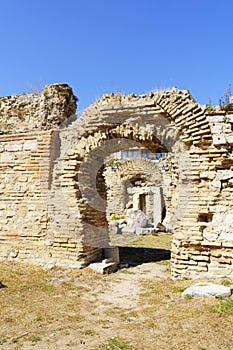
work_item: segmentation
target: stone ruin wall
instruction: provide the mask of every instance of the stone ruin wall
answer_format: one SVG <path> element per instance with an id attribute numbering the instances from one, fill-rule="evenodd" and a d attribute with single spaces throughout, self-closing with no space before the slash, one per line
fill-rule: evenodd
<path id="1" fill-rule="evenodd" d="M 17 96 L 9 96 L 0 98 L 1 131 L 0 140 L 0 165 L 1 169 L 0 196 L 0 258 L 46 265 L 60 261 L 60 265 L 72 265 L 72 254 L 76 255 L 78 243 L 64 236 L 54 224 L 49 215 L 47 193 L 52 186 L 54 162 L 58 154 L 58 128 L 69 120 L 76 119 L 76 100 L 71 88 L 65 84 L 56 84 L 47 86 L 41 93 L 25 94 Z"/>
<path id="2" fill-rule="evenodd" d="M 0 219 L 0 258 L 17 260 L 45 265 L 49 263 L 67 266 L 80 267 L 101 256 L 101 248 L 107 241 L 107 236 L 100 223 L 105 218 L 100 212 L 91 210 L 86 199 L 79 193 L 77 175 L 85 155 L 101 146 L 107 139 L 121 137 L 132 138 L 138 142 L 144 141 L 149 143 L 154 123 L 164 123 L 159 118 L 154 121 L 154 115 L 164 115 L 172 126 L 179 131 L 181 141 L 185 146 L 190 158 L 190 167 L 187 171 L 191 192 L 182 220 L 174 230 L 172 249 L 172 273 L 173 277 L 211 276 L 233 276 L 233 114 L 218 110 L 208 112 L 194 102 L 188 92 L 176 90 L 163 93 L 159 96 L 152 95 L 138 96 L 132 95 L 124 97 L 116 95 L 105 96 L 87 109 L 79 121 L 75 121 L 61 132 L 57 131 L 60 125 L 73 120 L 76 104 L 72 91 L 66 84 L 49 86 L 40 94 L 13 96 L 0 99 L 1 128 L 0 143 L 1 178 Z M 177 179 L 177 160 L 173 160 L 170 176 L 175 176 L 177 183 L 176 189 L 171 187 L 171 201 L 183 185 Z M 66 201 L 70 204 L 61 212 L 61 207 Z M 142 123 L 145 115 L 148 122 Z M 126 124 L 132 125 L 127 130 Z M 166 129 L 166 124 L 159 129 Z M 60 143 L 57 148 L 57 139 Z"/>
<path id="3" fill-rule="evenodd" d="M 118 160 L 107 166 L 104 172 L 104 176 L 107 188 L 107 205 L 106 212 L 108 221 L 111 225 L 111 218 L 115 216 L 118 217 L 124 217 L 127 213 L 127 209 L 133 201 L 132 194 L 128 194 L 128 190 L 134 188 L 133 183 L 136 179 L 141 179 L 143 183 L 141 186 L 137 186 L 137 191 L 139 194 L 148 193 L 145 198 L 146 215 L 151 223 L 154 221 L 154 196 L 150 190 L 151 186 L 162 189 L 162 196 L 158 195 L 156 200 L 162 202 L 157 204 L 162 208 L 166 208 L 166 217 L 161 219 L 160 222 L 164 219 L 163 224 L 169 223 L 176 205 L 176 194 L 177 179 L 173 166 L 173 172 L 171 165 L 172 159 L 172 155 L 168 155 L 160 161 L 152 162 L 148 159 L 143 158 L 122 160 Z"/>
<path id="4" fill-rule="evenodd" d="M 18 258 L 21 260 L 31 260 L 36 259 L 42 261 L 49 257 L 46 245 L 48 241 L 47 228 L 49 219 L 42 196 L 42 188 L 46 189 L 51 181 L 50 177 L 52 167 L 50 155 L 54 143 L 53 141 L 54 133 L 49 131 L 35 131 L 30 133 L 10 134 L 0 135 L 0 161 L 1 165 L 0 180 L 0 242 L 1 246 L 0 253 L 1 258 Z"/>
<path id="5" fill-rule="evenodd" d="M 54 128 L 56 128 L 63 123 L 76 114 L 76 98 L 73 94 L 71 88 L 66 84 L 55 84 L 46 86 L 44 90 L 40 93 L 25 94 L 0 97 L 0 109 L 1 123 L 0 130 L 4 133 L 13 133 L 30 132 L 33 130 L 48 130 Z"/>
<path id="6" fill-rule="evenodd" d="M 195 187 L 188 202 L 187 210 L 181 226 L 175 231 L 172 248 L 172 272 L 174 277 L 184 276 L 191 277 L 200 276 L 213 277 L 217 276 L 233 278 L 233 170 L 233 115 L 217 109 L 209 113 L 206 110 L 206 117 L 209 122 L 211 129 L 212 141 L 210 145 L 206 148 L 199 149 L 194 147 L 190 147 L 190 156 L 192 160 L 192 170 Z"/>
<path id="7" fill-rule="evenodd" d="M 94 133 L 98 128 L 103 129 L 106 124 L 111 128 L 115 118 L 119 118 L 120 123 L 126 124 L 126 119 L 124 119 L 127 114 L 131 116 L 127 121 L 132 127 L 131 138 L 138 141 L 145 140 L 150 132 L 151 125 L 157 122 L 163 127 L 163 120 L 156 120 L 150 121 L 150 114 L 162 113 L 166 112 L 168 120 L 179 132 L 181 141 L 185 146 L 188 153 L 189 160 L 185 175 L 191 190 L 187 201 L 184 193 L 182 198 L 182 188 L 186 180 L 178 182 L 177 190 L 171 189 L 172 197 L 176 196 L 175 200 L 183 211 L 182 219 L 174 230 L 172 253 L 172 273 L 173 277 L 186 276 L 232 276 L 232 264 L 233 260 L 232 249 L 232 147 L 232 115 L 218 109 L 214 110 L 210 113 L 190 99 L 187 92 L 170 91 L 159 97 L 151 95 L 147 97 L 110 95 L 104 97 L 86 112 L 89 116 L 84 123 L 88 135 L 88 130 Z M 173 159 L 172 163 L 171 176 L 177 175 L 177 160 Z M 147 117 L 147 125 L 143 124 L 143 117 Z M 136 135 L 138 127 L 141 133 L 140 137 Z M 223 224 L 216 227 L 216 220 Z M 215 191 L 217 183 L 220 189 Z M 156 104 L 158 110 L 154 110 Z M 118 133 L 119 138 L 123 134 Z"/>
<path id="8" fill-rule="evenodd" d="M 154 186 L 160 186 L 162 181 L 160 172 L 158 166 L 146 159 L 137 159 L 135 160 L 118 161 L 114 164 L 117 168 L 113 168 L 110 166 L 107 167 L 104 173 L 107 189 L 107 215 L 110 219 L 113 214 L 120 216 L 125 215 L 126 206 L 130 199 L 127 192 L 127 188 L 132 187 L 132 182 L 138 179 L 143 179 L 146 185 L 148 183 L 154 184 Z"/>

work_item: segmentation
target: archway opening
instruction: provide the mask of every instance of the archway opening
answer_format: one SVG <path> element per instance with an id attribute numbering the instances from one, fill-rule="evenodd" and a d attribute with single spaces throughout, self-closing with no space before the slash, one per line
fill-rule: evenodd
<path id="1" fill-rule="evenodd" d="M 182 150 L 182 144 L 179 140 L 176 128 L 171 126 L 169 120 L 161 116 L 158 120 L 159 124 L 153 124 L 153 128 L 145 123 L 140 127 L 136 124 L 119 125 L 105 128 L 83 136 L 77 144 L 77 148 L 70 152 L 73 156 L 67 158 L 73 168 L 75 159 L 76 172 L 72 184 L 78 210 L 77 215 L 81 226 L 80 233 L 81 243 L 87 251 L 96 251 L 99 257 L 100 250 L 109 246 L 109 219 L 125 219 L 128 214 L 121 211 L 128 211 L 132 208 L 130 215 L 126 222 L 120 224 L 126 227 L 126 234 L 131 225 L 131 233 L 139 235 L 154 233 L 155 229 L 159 231 L 164 231 L 164 226 L 171 232 L 171 228 L 167 225 L 173 215 L 174 209 L 177 203 L 177 196 L 173 195 L 181 185 L 179 174 L 178 158 L 182 156 L 179 151 Z M 109 189 L 114 187 L 117 195 L 113 195 Z M 124 155 L 127 153 L 128 157 L 119 157 L 119 152 Z M 135 225 L 135 216 L 141 223 Z M 108 180 L 106 177 L 106 171 L 111 173 Z M 116 197 L 118 202 L 110 201 Z M 74 210 L 75 201 L 72 200 Z M 111 184 L 116 181 L 115 187 Z M 90 258 L 91 260 L 93 255 L 91 252 Z M 130 195 L 132 200 L 129 204 Z M 69 194 L 72 188 L 69 187 Z"/>
<path id="2" fill-rule="evenodd" d="M 85 264 L 94 260 L 96 256 L 93 252 L 99 252 L 109 244 L 108 229 L 108 208 L 109 202 L 104 187 L 109 185 L 103 179 L 101 168 L 105 162 L 106 157 L 115 152 L 131 152 L 135 155 L 135 145 L 149 149 L 154 146 L 153 141 L 159 140 L 161 145 L 165 146 L 169 154 L 161 164 L 165 184 L 163 194 L 166 206 L 162 211 L 162 219 L 165 226 L 172 229 L 176 226 L 173 242 L 173 274 L 178 275 L 190 267 L 186 264 L 183 269 L 183 252 L 189 251 L 190 244 L 200 245 L 201 223 L 198 213 L 199 204 L 197 199 L 202 190 L 200 188 L 200 175 L 197 171 L 197 164 L 205 161 L 212 138 L 209 122 L 202 107 L 196 103 L 188 91 L 180 91 L 175 88 L 170 91 L 163 91 L 141 96 L 132 95 L 120 96 L 115 94 L 105 95 L 86 110 L 77 125 L 78 129 L 71 141 L 73 144 L 65 160 L 64 183 L 61 184 L 61 190 L 67 193 L 68 200 L 66 220 L 57 215 L 59 227 L 66 233 L 72 227 L 71 240 L 77 242 L 77 259 L 83 258 Z M 118 214 L 118 205 L 110 213 Z M 55 202 L 53 213 L 59 212 Z M 139 210 L 148 208 L 141 203 Z M 66 169 L 72 169 L 72 173 L 67 174 Z M 143 193 L 138 193 L 142 203 Z M 63 140 L 67 142 L 67 134 Z M 162 188 L 159 184 L 154 187 Z M 123 187 L 119 188 L 120 195 Z M 68 230 L 65 226 L 69 222 Z M 119 162 L 116 158 L 113 163 Z M 71 225 L 75 222 L 75 228 Z M 133 144 L 129 143 L 130 139 Z"/>
<path id="3" fill-rule="evenodd" d="M 171 238 L 166 239 L 166 248 L 153 247 L 135 247 L 130 245 L 130 242 L 136 241 L 139 236 L 149 235 L 155 241 L 157 235 L 161 232 L 165 233 L 166 229 L 162 223 L 166 216 L 166 205 L 170 206 L 169 201 L 165 197 L 169 191 L 163 182 L 163 164 L 169 153 L 165 146 L 161 145 L 158 139 L 150 142 L 140 143 L 139 147 L 143 150 L 143 157 L 139 156 L 139 152 L 136 147 L 129 147 L 127 138 L 125 141 L 128 148 L 114 153 L 107 155 L 104 161 L 104 167 L 100 167 L 103 171 L 98 171 L 96 178 L 96 188 L 103 187 L 98 185 L 105 183 L 104 187 L 106 191 L 104 198 L 106 198 L 106 214 L 110 239 L 110 245 L 118 245 L 120 250 L 121 260 L 131 265 L 147 262 L 170 259 L 170 248 Z M 153 150 L 153 153 L 145 147 L 145 144 Z M 122 158 L 119 157 L 119 152 L 122 154 Z M 103 199 L 103 194 L 99 194 Z M 129 155 L 127 158 L 125 154 Z"/>

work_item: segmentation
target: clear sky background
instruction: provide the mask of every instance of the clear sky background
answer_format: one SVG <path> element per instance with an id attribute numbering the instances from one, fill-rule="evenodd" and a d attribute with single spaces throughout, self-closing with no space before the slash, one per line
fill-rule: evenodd
<path id="1" fill-rule="evenodd" d="M 216 104 L 233 81 L 233 0 L 112 0 L 12 0 L 6 1 L 0 0 L 0 28 L 1 32 L 0 55 L 0 96 L 42 90 L 46 84 L 64 82 L 72 86 L 74 92 L 79 98 L 79 112 L 92 103 L 104 93 L 120 91 L 124 93 L 146 93 L 152 90 L 176 86 L 181 89 L 188 89 L 199 104 L 207 104 L 211 96 L 212 104 Z"/>

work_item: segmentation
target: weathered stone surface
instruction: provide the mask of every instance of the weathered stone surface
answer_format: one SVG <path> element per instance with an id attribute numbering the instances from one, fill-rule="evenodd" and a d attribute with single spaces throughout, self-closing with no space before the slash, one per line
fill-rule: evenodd
<path id="1" fill-rule="evenodd" d="M 188 296 L 186 295 L 196 298 L 217 297 L 226 297 L 231 295 L 231 289 L 228 287 L 221 285 L 208 282 L 200 282 L 191 286 L 185 290 L 182 294 L 182 296 Z"/>
<path id="2" fill-rule="evenodd" d="M 55 84 L 51 85 L 47 85 L 44 90 L 40 93 L 24 94 L 16 96 L 0 97 L 0 107 L 1 129 L 2 132 L 11 132 L 31 130 L 41 130 L 56 127 L 67 120 L 70 117 L 76 113 L 76 99 L 72 92 L 72 89 L 66 84 Z"/>
<path id="3" fill-rule="evenodd" d="M 142 96 L 111 94 L 105 95 L 85 110 L 80 118 L 71 122 L 76 107 L 75 98 L 70 87 L 65 84 L 56 84 L 47 86 L 40 94 L 32 94 L 0 98 L 1 131 L 0 140 L 0 241 L 0 259 L 78 267 L 86 266 L 89 262 L 101 260 L 103 249 L 108 247 L 108 220 L 114 214 L 121 215 L 122 211 L 133 207 L 149 187 L 163 188 L 164 205 L 160 203 L 158 215 L 162 214 L 163 224 L 170 229 L 173 235 L 171 267 L 173 277 L 211 275 L 233 277 L 233 240 L 231 236 L 233 232 L 232 214 L 233 210 L 233 156 L 232 152 L 233 118 L 224 111 L 216 110 L 214 115 L 210 114 L 194 101 L 188 91 L 173 89 Z M 107 176 L 103 175 L 106 158 L 116 151 L 127 149 L 139 145 L 154 151 L 163 150 L 169 154 L 157 164 L 145 160 L 126 162 Z M 124 203 L 122 199 L 131 195 L 127 189 L 145 180 L 147 189 L 141 189 Z M 148 199 L 144 208 L 150 224 L 154 216 L 153 207 L 157 204 Z M 58 131 L 60 125 L 72 122 L 65 128 Z M 114 193 L 118 195 L 119 201 L 114 205 Z"/>
<path id="4" fill-rule="evenodd" d="M 112 247 L 107 247 L 103 249 L 103 255 L 105 259 L 110 259 L 111 261 L 117 263 L 115 264 L 119 264 L 120 262 L 119 248 L 117 247 L 116 247 L 110 246 Z"/>
<path id="5" fill-rule="evenodd" d="M 117 271 L 117 264 L 115 262 L 108 260 L 110 259 L 106 259 L 101 262 L 91 263 L 89 266 L 92 270 L 102 274 L 108 274 Z"/>
<path id="6" fill-rule="evenodd" d="M 146 226 L 148 222 L 148 220 L 145 214 L 140 210 L 128 209 L 127 212 L 126 216 L 127 218 L 127 226 L 122 229 L 122 232 L 127 233 L 135 233 L 137 228 L 141 228 Z"/>
<path id="7" fill-rule="evenodd" d="M 155 234 L 157 233 L 155 232 L 159 232 L 154 228 L 152 228 L 146 227 L 148 228 L 143 228 L 137 227 L 136 230 L 136 235 L 140 236 L 140 235 Z"/>

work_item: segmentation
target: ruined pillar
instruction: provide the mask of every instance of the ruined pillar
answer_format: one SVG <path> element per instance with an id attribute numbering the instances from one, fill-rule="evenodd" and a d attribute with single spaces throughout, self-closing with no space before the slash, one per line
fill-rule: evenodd
<path id="1" fill-rule="evenodd" d="M 157 224 L 162 222 L 162 215 L 164 203 L 162 193 L 162 188 L 160 187 L 153 187 L 151 189 L 154 195 L 154 204 L 153 217 L 154 227 L 158 226 L 157 225 Z"/>

